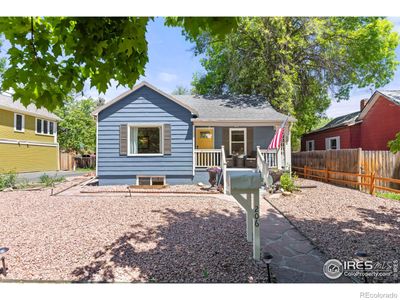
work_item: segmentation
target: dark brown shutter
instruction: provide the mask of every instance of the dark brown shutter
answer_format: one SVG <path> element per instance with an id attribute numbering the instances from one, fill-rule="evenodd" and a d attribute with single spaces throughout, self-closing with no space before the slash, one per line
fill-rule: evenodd
<path id="1" fill-rule="evenodd" d="M 126 156 L 127 154 L 128 147 L 127 142 L 127 124 L 121 124 L 120 127 L 120 155 L 122 156 Z"/>
<path id="2" fill-rule="evenodd" d="M 229 128 L 225 127 L 223 127 L 222 130 L 222 145 L 224 145 L 226 157 L 227 156 L 229 155 L 229 146 L 230 148 L 229 141 Z"/>
<path id="3" fill-rule="evenodd" d="M 253 148 L 253 131 L 254 131 L 252 127 L 249 127 L 248 126 L 246 135 L 247 139 L 247 154 L 249 157 L 253 157 L 254 156 L 253 153 L 254 149 Z"/>
<path id="4" fill-rule="evenodd" d="M 171 125 L 169 124 L 164 124 L 164 145 L 163 143 L 164 150 L 164 154 L 167 155 L 171 154 Z"/>

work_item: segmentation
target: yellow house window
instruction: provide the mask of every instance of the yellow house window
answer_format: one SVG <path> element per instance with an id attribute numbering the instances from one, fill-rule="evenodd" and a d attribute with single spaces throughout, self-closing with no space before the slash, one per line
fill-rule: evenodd
<path id="1" fill-rule="evenodd" d="M 37 118 L 36 121 L 36 134 L 47 135 L 54 135 L 55 129 L 55 127 L 54 122 Z"/>
<path id="2" fill-rule="evenodd" d="M 24 132 L 25 122 L 25 120 L 24 115 L 16 113 L 14 113 L 14 131 L 17 132 Z"/>

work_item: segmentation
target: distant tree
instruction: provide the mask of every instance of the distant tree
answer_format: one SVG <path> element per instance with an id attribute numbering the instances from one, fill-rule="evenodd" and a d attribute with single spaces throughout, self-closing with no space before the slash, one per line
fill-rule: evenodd
<path id="1" fill-rule="evenodd" d="M 331 121 L 332 121 L 332 118 L 327 117 L 323 116 L 322 117 L 321 116 L 313 126 L 310 131 L 319 129 L 323 127 Z"/>
<path id="2" fill-rule="evenodd" d="M 388 147 L 389 147 L 391 152 L 395 153 L 400 152 L 400 132 L 398 132 L 394 140 L 388 142 Z"/>
<path id="3" fill-rule="evenodd" d="M 99 107 L 104 105 L 106 101 L 104 98 L 100 97 L 99 97 L 96 102 L 96 106 Z"/>
<path id="4" fill-rule="evenodd" d="M 190 90 L 187 88 L 183 86 L 177 86 L 172 93 L 174 95 L 186 95 L 190 94 Z"/>
<path id="5" fill-rule="evenodd" d="M 3 56 L 1 59 L 0 57 L 0 84 L 1 82 L 2 73 L 4 72 L 5 62 L 6 64 L 6 60 Z M 2 46 L 2 41 L 0 39 L 0 50 Z M 0 92 L 1 90 L 1 85 L 0 87 Z"/>
<path id="6" fill-rule="evenodd" d="M 91 114 L 101 101 L 90 98 L 86 99 L 78 99 L 70 95 L 65 101 L 65 105 L 62 107 L 55 110 L 55 113 L 63 120 L 58 123 L 58 141 L 62 150 L 71 151 L 81 154 L 94 153 L 96 150 L 96 124 L 94 119 Z"/>
<path id="7" fill-rule="evenodd" d="M 399 43 L 399 35 L 393 29 L 393 23 L 384 18 L 370 17 L 246 17 L 240 19 L 237 29 L 220 40 L 205 33 L 192 41 L 196 42 L 195 54 L 203 54 L 202 64 L 205 70 L 205 74 L 195 74 L 192 84 L 197 94 L 219 94 L 223 93 L 242 94 L 260 94 L 266 97 L 277 111 L 290 114 L 297 119 L 292 131 L 292 145 L 298 144 L 302 134 L 311 130 L 319 121 L 329 106 L 333 98 L 338 101 L 349 99 L 350 91 L 354 88 L 377 88 L 383 86 L 392 80 L 398 64 L 395 51 Z"/>

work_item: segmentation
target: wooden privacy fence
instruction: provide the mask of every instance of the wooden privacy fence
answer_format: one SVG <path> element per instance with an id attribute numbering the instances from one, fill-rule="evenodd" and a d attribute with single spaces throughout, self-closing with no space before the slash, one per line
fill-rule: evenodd
<path id="1" fill-rule="evenodd" d="M 370 192 L 372 187 L 372 194 L 375 189 L 384 190 L 392 192 L 399 192 L 400 188 L 400 154 L 393 154 L 388 151 L 364 151 L 360 149 L 345 149 L 341 150 L 314 151 L 306 152 L 292 153 L 292 169 L 301 175 L 305 174 L 309 178 L 320 180 L 350 187 L 358 187 L 361 191 Z"/>
<path id="2" fill-rule="evenodd" d="M 75 161 L 75 156 L 73 153 L 65 152 L 60 151 L 59 160 L 59 166 L 60 170 L 64 171 L 68 171 L 75 170 L 76 166 Z"/>
<path id="3" fill-rule="evenodd" d="M 74 153 L 70 152 L 64 152 L 60 151 L 59 162 L 59 166 L 60 170 L 67 171 L 71 171 L 77 169 L 75 168 L 95 169 L 96 165 L 96 157 L 95 155 L 85 156 L 78 156 Z"/>
<path id="4" fill-rule="evenodd" d="M 82 156 L 84 157 L 79 156 L 75 157 L 75 159 L 76 167 L 80 168 L 91 169 L 95 169 L 96 165 L 96 157 L 95 155 L 91 155 L 89 156 Z"/>

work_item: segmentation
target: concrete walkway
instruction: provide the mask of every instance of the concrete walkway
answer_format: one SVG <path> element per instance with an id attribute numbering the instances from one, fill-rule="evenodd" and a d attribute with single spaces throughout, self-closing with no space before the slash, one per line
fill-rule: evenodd
<path id="1" fill-rule="evenodd" d="M 19 173 L 17 175 L 17 182 L 21 182 L 23 180 L 27 180 L 30 182 L 38 182 L 40 181 L 40 177 L 44 174 L 46 174 L 52 177 L 56 176 L 58 177 L 62 177 L 62 176 L 66 177 L 81 176 L 91 171 L 84 170 L 80 170 L 78 171 L 45 171 L 39 172 Z"/>
<path id="2" fill-rule="evenodd" d="M 261 240 L 262 250 L 270 253 L 273 257 L 271 265 L 273 273 L 279 283 L 327 283 L 338 282 L 342 283 L 349 282 L 353 282 L 348 278 L 342 277 L 336 280 L 328 279 L 323 273 L 323 265 L 328 259 L 304 236 L 294 227 L 290 224 L 288 220 L 284 217 L 268 202 L 262 197 L 260 197 L 261 206 L 263 213 L 261 220 Z"/>

